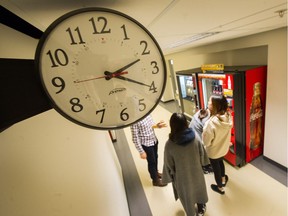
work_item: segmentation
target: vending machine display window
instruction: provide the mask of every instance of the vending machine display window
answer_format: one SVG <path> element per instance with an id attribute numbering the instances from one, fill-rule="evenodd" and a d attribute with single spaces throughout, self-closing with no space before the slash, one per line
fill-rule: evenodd
<path id="1" fill-rule="evenodd" d="M 197 84 L 197 74 L 194 73 L 190 71 L 183 71 L 179 72 L 176 72 L 178 88 L 179 90 L 179 96 L 181 107 L 182 113 L 190 120 L 194 114 L 198 111 L 199 107 L 198 91 Z"/>

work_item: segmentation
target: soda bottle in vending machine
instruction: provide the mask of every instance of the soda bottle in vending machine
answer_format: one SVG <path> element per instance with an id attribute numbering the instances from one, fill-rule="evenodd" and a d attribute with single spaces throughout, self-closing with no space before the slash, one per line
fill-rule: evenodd
<path id="1" fill-rule="evenodd" d="M 262 143 L 262 123 L 263 111 L 261 99 L 261 84 L 262 83 L 258 82 L 254 84 L 253 89 L 253 95 L 252 102 L 250 108 L 250 149 L 253 150 L 257 149 Z"/>

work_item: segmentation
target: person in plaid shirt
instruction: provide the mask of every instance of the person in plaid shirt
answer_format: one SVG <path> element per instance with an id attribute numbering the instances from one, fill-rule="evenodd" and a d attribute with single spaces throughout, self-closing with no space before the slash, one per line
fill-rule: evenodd
<path id="1" fill-rule="evenodd" d="M 150 114 L 147 117 L 136 123 L 131 126 L 130 127 L 132 135 L 132 140 L 135 145 L 136 148 L 140 155 L 141 160 L 142 159 L 146 159 L 148 163 L 148 169 L 150 176 L 151 177 L 153 186 L 155 186 L 162 187 L 168 185 L 162 183 L 162 174 L 158 172 L 158 140 L 155 134 L 154 129 L 155 128 L 160 128 L 168 126 L 162 121 L 158 122 L 160 123 L 155 124 Z"/>

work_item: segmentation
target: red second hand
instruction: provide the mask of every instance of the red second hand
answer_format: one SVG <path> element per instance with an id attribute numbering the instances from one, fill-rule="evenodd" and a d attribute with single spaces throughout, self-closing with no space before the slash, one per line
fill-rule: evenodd
<path id="1" fill-rule="evenodd" d="M 83 80 L 77 81 L 79 80 L 74 81 L 74 83 L 79 83 L 93 80 L 98 79 L 105 78 L 109 77 L 107 78 L 111 78 L 119 76 L 126 74 L 128 74 L 128 72 L 126 71 L 122 72 L 116 73 L 115 74 L 107 75 L 102 76 L 89 79 Z"/>
<path id="2" fill-rule="evenodd" d="M 110 78 L 111 77 L 115 77 L 125 74 L 129 74 L 127 73 L 129 72 L 125 71 L 123 72 L 112 74 L 112 76 L 110 74 Z M 105 76 L 108 76 L 109 77 L 108 75 Z"/>

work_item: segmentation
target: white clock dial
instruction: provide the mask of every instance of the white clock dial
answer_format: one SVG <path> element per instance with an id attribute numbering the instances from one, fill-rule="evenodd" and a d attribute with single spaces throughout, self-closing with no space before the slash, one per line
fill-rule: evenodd
<path id="1" fill-rule="evenodd" d="M 132 124 L 148 115 L 158 104 L 165 88 L 166 80 L 166 67 L 162 52 L 154 37 L 140 23 L 128 16 L 117 11 L 101 8 L 88 8 L 74 11 L 62 16 L 50 25 L 39 42 L 36 53 L 36 62 L 43 86 L 57 111 L 70 120 L 83 126 L 99 129 L 110 129 L 121 128 Z"/>

